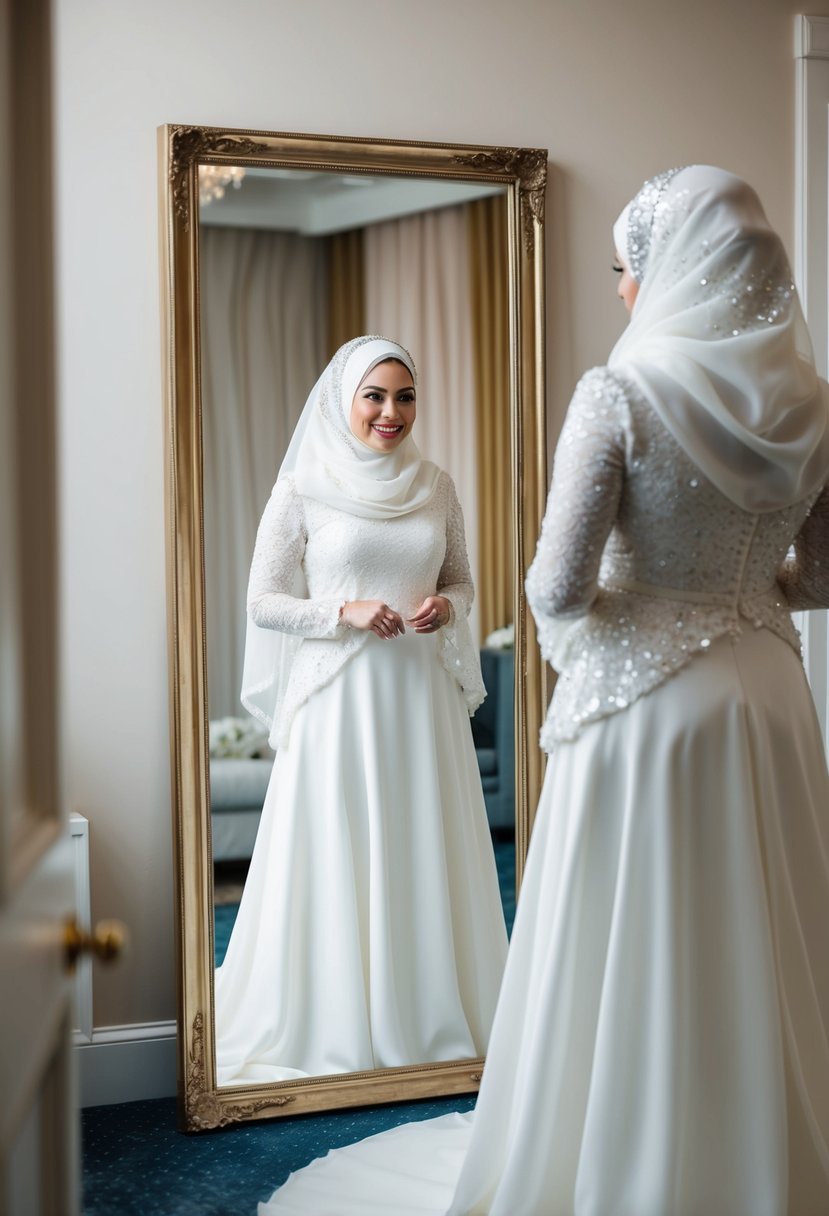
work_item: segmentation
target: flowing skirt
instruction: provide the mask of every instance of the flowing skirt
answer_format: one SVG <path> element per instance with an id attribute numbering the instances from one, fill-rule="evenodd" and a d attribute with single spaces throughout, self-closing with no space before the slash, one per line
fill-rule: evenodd
<path id="1" fill-rule="evenodd" d="M 260 1210 L 263 1216 L 471 1216 L 821 1216 L 829 1211 L 829 786 L 823 743 L 802 667 L 789 647 L 766 629 L 719 641 L 672 679 L 624 711 L 588 726 L 576 741 L 559 746 L 548 767 L 476 1112 L 408 1125 L 334 1152 L 297 1173 Z"/>
<path id="2" fill-rule="evenodd" d="M 215 986 L 218 1083 L 238 1085 L 480 1056 L 486 1051 L 508 944 L 492 847 L 466 705 L 456 681 L 438 662 L 434 637 L 408 634 L 389 642 L 372 636 L 329 685 L 315 693 L 296 715 L 287 747 L 277 753 L 239 913 Z"/>

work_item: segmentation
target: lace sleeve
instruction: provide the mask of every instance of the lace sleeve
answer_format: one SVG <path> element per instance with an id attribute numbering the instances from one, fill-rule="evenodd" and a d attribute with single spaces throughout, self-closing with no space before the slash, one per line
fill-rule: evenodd
<path id="1" fill-rule="evenodd" d="M 582 378 L 571 401 L 556 451 L 552 481 L 537 551 L 526 580 L 527 597 L 537 625 L 539 642 L 543 655 L 555 665 L 557 650 L 570 623 L 586 614 L 597 594 L 599 568 L 605 544 L 617 514 L 625 465 L 624 394 L 614 377 L 604 369 L 594 369 Z"/>
<path id="2" fill-rule="evenodd" d="M 819 495 L 794 542 L 794 555 L 786 558 L 777 579 L 792 610 L 829 608 L 829 484 Z"/>
<path id="3" fill-rule="evenodd" d="M 284 477 L 277 482 L 259 525 L 251 568 L 247 597 L 247 608 L 252 621 L 259 627 L 311 638 L 338 638 L 344 629 L 338 618 L 343 599 L 310 599 L 297 597 L 295 593 L 296 580 L 301 567 L 307 539 L 303 511 L 291 477 Z"/>
<path id="4" fill-rule="evenodd" d="M 446 535 L 446 554 L 438 577 L 437 592 L 449 601 L 452 609 L 452 622 L 459 616 L 468 617 L 474 597 L 474 590 L 467 553 L 462 509 L 451 477 L 446 475 L 448 484 L 447 489 L 448 497 Z"/>
<path id="5" fill-rule="evenodd" d="M 482 677 L 479 652 L 473 641 L 468 618 L 474 596 L 474 591 L 467 554 L 462 511 L 451 476 L 444 474 L 447 484 L 446 550 L 437 582 L 437 592 L 449 601 L 451 612 L 450 621 L 438 631 L 438 656 L 443 665 L 459 683 L 471 715 L 487 696 Z"/>

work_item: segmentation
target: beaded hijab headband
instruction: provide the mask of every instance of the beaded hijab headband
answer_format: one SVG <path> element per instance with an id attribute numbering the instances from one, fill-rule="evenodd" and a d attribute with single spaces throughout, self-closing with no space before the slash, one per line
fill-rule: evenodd
<path id="1" fill-rule="evenodd" d="M 655 225 L 667 205 L 664 198 L 666 189 L 673 179 L 686 166 L 682 166 L 661 173 L 646 181 L 630 204 L 627 216 L 625 240 L 627 259 L 632 276 L 638 283 L 642 282 L 652 242 Z"/>

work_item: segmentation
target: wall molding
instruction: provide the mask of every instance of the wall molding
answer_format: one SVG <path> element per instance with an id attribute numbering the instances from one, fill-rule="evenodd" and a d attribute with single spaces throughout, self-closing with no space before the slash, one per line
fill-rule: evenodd
<path id="1" fill-rule="evenodd" d="M 82 1107 L 103 1105 L 176 1095 L 176 1021 L 166 1021 L 95 1028 L 90 1037 L 75 1033 L 75 1054 L 80 1084 L 80 1102 Z"/>
<path id="2" fill-rule="evenodd" d="M 69 814 L 69 828 L 72 844 L 74 874 L 75 916 L 79 929 L 86 932 L 91 930 L 91 903 L 89 841 L 89 821 L 76 811 Z M 75 965 L 73 1001 L 73 1024 L 75 1032 L 75 1042 L 91 1042 L 93 1033 L 93 981 L 92 958 L 87 954 L 81 954 Z"/>
<path id="3" fill-rule="evenodd" d="M 795 37 L 795 58 L 808 58 L 829 59 L 829 16 L 811 16 L 801 15 L 796 18 Z"/>

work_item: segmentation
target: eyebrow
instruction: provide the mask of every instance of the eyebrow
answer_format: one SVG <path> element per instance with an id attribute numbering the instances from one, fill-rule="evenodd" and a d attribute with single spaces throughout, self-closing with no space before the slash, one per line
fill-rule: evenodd
<path id="1" fill-rule="evenodd" d="M 364 391 L 371 391 L 384 392 L 388 391 L 384 386 L 366 385 L 362 387 Z M 414 384 L 398 390 L 396 392 L 415 392 Z"/>

